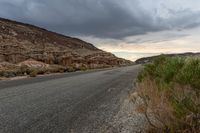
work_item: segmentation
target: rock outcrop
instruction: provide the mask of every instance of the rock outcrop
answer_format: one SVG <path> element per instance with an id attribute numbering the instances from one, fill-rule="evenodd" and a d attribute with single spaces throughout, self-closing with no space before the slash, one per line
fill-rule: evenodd
<path id="1" fill-rule="evenodd" d="M 89 66 L 93 66 L 104 65 L 111 66 L 126 65 L 131 63 L 131 62 L 117 57 L 110 53 L 101 50 L 95 47 L 91 44 L 83 41 L 79 39 L 65 36 L 57 33 L 51 32 L 41 28 L 31 25 L 0 18 L 0 62 L 7 62 L 15 64 L 31 59 L 42 62 L 48 64 L 56 64 L 66 66 L 74 64 L 85 64 Z"/>

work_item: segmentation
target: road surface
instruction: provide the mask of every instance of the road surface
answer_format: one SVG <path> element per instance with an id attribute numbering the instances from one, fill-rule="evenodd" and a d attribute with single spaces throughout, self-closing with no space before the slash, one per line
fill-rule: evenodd
<path id="1" fill-rule="evenodd" d="M 0 81 L 0 133 L 91 133 L 96 133 L 101 132 L 103 126 L 113 126 L 111 125 L 107 125 L 112 119 L 118 111 L 120 107 L 120 104 L 127 95 L 128 91 L 133 87 L 133 79 L 135 78 L 140 67 L 136 65 L 137 66 L 132 66 L 94 71 L 70 73 L 32 78 L 9 81 Z"/>

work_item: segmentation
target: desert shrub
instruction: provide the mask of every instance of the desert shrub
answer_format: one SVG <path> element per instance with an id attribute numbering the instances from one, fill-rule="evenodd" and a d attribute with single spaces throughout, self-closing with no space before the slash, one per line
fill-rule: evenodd
<path id="1" fill-rule="evenodd" d="M 73 72 L 77 71 L 77 69 L 75 65 L 70 65 L 68 66 L 67 67 L 67 72 Z"/>
<path id="2" fill-rule="evenodd" d="M 1 70 L 0 73 L 0 77 L 4 77 L 8 78 L 17 76 L 30 75 L 31 77 L 35 77 L 37 75 L 41 75 L 51 73 L 62 73 L 67 71 L 67 68 L 63 66 L 57 65 L 52 65 L 48 67 L 42 68 L 29 67 L 25 65 L 23 65 L 21 66 L 11 70 Z"/>
<path id="3" fill-rule="evenodd" d="M 37 69 L 32 68 L 31 70 L 30 68 L 30 75 L 29 73 L 30 77 L 35 77 L 39 74 L 38 73 Z"/>
<path id="4" fill-rule="evenodd" d="M 75 72 L 76 70 L 76 68 L 70 67 L 68 67 L 67 70 L 67 72 Z"/>
<path id="5" fill-rule="evenodd" d="M 27 75 L 25 74 L 29 73 L 29 67 L 25 65 L 22 65 L 21 67 L 20 65 L 19 72 L 20 73 L 24 75 Z"/>
<path id="6" fill-rule="evenodd" d="M 151 126 L 149 131 L 154 132 L 200 132 L 200 60 L 194 58 L 189 59 L 178 57 L 169 57 L 162 55 L 157 58 L 149 64 L 144 65 L 143 70 L 139 73 L 138 78 L 137 89 L 140 96 L 144 100 L 145 111 L 143 112 L 147 118 Z"/>
<path id="7" fill-rule="evenodd" d="M 3 77 L 4 73 L 1 69 L 0 73 L 0 77 Z"/>
<path id="8" fill-rule="evenodd" d="M 0 77 L 7 77 L 5 78 L 15 77 L 16 76 L 16 72 L 14 71 L 4 70 L 6 71 L 0 71 Z"/>
<path id="9" fill-rule="evenodd" d="M 85 71 L 89 69 L 87 65 L 83 64 L 78 68 L 82 71 Z"/>
<path id="10" fill-rule="evenodd" d="M 32 73 L 34 72 L 32 71 L 37 71 L 37 74 L 44 74 L 43 70 L 44 72 L 43 68 L 39 69 L 41 68 L 37 68 L 26 66 L 27 65 L 23 65 L 13 70 L 9 70 L 15 73 L 15 76 L 19 76 L 30 75 Z"/>

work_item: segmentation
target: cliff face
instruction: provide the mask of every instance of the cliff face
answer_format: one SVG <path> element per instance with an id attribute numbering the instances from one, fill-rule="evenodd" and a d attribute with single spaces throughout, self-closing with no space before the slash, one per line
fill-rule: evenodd
<path id="1" fill-rule="evenodd" d="M 83 41 L 79 39 L 75 38 L 68 37 L 63 35 L 48 31 L 44 29 L 34 26 L 13 21 L 0 18 L 0 62 L 7 62 L 15 64 L 25 61 L 29 59 L 33 59 L 37 61 L 43 62 L 47 64 L 57 64 L 65 66 L 73 64 L 85 64 L 90 66 L 107 65 L 113 66 L 116 65 L 126 65 L 132 62 L 119 58 L 115 57 L 113 54 L 103 51 L 95 47 L 91 44 Z"/>

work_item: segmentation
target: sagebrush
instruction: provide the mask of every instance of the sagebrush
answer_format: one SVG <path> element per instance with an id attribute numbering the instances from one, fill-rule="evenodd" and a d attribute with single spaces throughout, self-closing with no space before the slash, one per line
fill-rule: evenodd
<path id="1" fill-rule="evenodd" d="M 140 96 L 144 102 L 143 108 L 144 106 L 143 112 L 147 118 L 150 124 L 149 132 L 186 132 L 191 133 L 189 132 L 200 133 L 200 59 L 194 58 L 173 57 L 169 57 L 162 55 L 154 59 L 151 63 L 144 65 L 143 69 L 138 76 L 137 89 Z"/>

